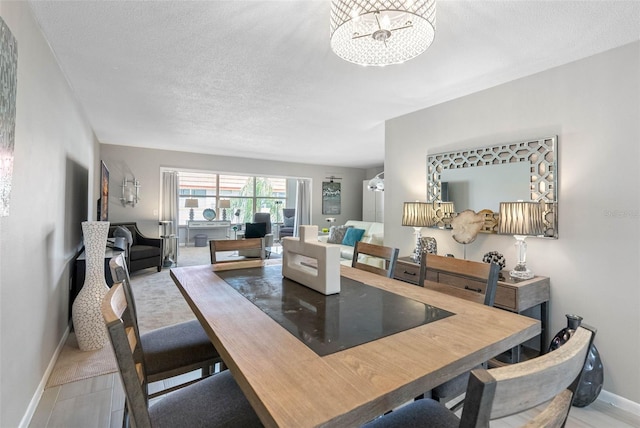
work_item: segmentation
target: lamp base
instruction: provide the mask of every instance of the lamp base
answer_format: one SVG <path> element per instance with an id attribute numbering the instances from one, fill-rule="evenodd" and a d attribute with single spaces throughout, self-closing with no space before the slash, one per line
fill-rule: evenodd
<path id="1" fill-rule="evenodd" d="M 512 278 L 523 279 L 530 279 L 534 277 L 534 273 L 525 266 L 527 265 L 522 264 L 518 264 L 509 273 Z"/>

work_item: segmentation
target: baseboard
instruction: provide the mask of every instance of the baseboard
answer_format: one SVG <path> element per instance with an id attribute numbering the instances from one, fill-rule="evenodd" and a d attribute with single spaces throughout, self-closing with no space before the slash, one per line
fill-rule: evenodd
<path id="1" fill-rule="evenodd" d="M 62 350 L 70 332 L 71 323 L 69 323 L 54 353 L 42 378 L 35 392 L 23 417 L 19 425 L 19 428 L 28 428 L 34 415 L 38 405 L 41 399 L 47 382 L 54 368 L 56 362 Z"/>
<path id="2" fill-rule="evenodd" d="M 604 390 L 602 390 L 598 397 L 598 400 L 603 402 L 614 406 L 620 409 L 633 414 L 640 417 L 640 404 L 627 399 Z"/>

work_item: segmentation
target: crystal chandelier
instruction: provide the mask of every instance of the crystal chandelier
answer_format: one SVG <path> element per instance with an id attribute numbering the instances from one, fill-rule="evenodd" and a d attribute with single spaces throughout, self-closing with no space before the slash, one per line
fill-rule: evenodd
<path id="1" fill-rule="evenodd" d="M 435 33 L 436 6 L 434 0 L 332 0 L 330 21 L 331 47 L 337 55 L 347 61 L 362 65 L 382 66 L 401 63 L 413 58 L 425 51 L 433 41 Z"/>

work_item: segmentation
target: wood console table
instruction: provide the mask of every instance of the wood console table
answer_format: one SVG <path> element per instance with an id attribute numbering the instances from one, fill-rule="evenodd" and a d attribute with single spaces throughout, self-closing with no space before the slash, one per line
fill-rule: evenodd
<path id="1" fill-rule="evenodd" d="M 539 337 L 540 347 L 540 353 L 544 353 L 548 344 L 548 326 L 549 318 L 548 303 L 550 299 L 550 281 L 548 277 L 537 276 L 528 280 L 512 279 L 507 272 L 502 272 L 502 278 L 498 280 L 494 306 L 501 309 L 520 314 L 526 310 L 540 306 L 541 333 Z M 473 290 L 484 293 L 486 284 L 474 278 L 467 277 L 463 273 L 455 274 L 428 268 L 426 279 L 432 281 L 444 283 L 469 290 Z M 399 257 L 394 272 L 394 278 L 399 280 L 418 285 L 420 265 L 416 263 L 409 257 Z M 510 357 L 504 358 L 510 363 L 520 362 L 522 346 L 512 349 Z"/>

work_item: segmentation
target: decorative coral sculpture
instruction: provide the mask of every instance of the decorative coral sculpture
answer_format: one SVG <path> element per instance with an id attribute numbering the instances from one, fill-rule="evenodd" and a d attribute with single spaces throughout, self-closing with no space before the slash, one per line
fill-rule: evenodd
<path id="1" fill-rule="evenodd" d="M 458 214 L 451 222 L 453 239 L 457 242 L 463 244 L 472 243 L 476 238 L 484 223 L 484 216 L 476 213 L 472 210 L 465 210 Z"/>

